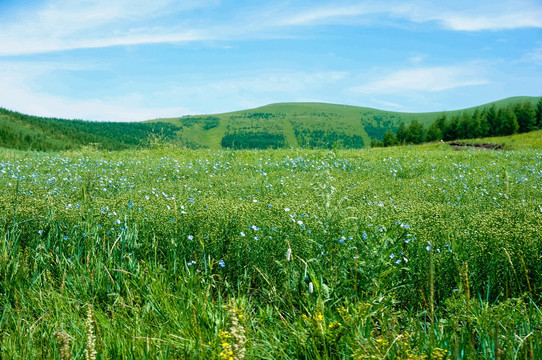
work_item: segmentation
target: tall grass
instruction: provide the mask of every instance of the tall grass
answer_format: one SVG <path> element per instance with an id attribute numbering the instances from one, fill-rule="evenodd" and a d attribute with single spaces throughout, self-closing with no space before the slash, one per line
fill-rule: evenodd
<path id="1" fill-rule="evenodd" d="M 501 152 L 454 152 L 438 146 L 430 150 L 407 148 L 399 154 L 390 149 L 377 151 L 184 151 L 162 148 L 135 153 L 71 152 L 50 155 L 3 151 L 0 163 L 0 306 L 0 349 L 6 358 L 168 359 L 173 358 L 355 359 L 376 358 L 434 359 L 445 358 L 541 358 L 542 350 L 541 322 L 542 255 L 542 171 L 541 152 L 533 150 Z"/>

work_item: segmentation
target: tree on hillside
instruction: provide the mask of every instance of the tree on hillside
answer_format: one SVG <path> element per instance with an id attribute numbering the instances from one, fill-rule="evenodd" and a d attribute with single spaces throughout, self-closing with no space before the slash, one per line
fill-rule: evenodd
<path id="1" fill-rule="evenodd" d="M 430 125 L 427 131 L 426 136 L 426 141 L 428 141 L 428 142 L 441 140 L 443 135 L 441 130 L 436 120 L 430 124 Z"/>
<path id="2" fill-rule="evenodd" d="M 477 109 L 472 117 L 477 117 L 478 121 L 479 133 L 479 137 L 486 137 L 490 135 L 490 126 L 486 117 L 483 111 L 481 112 L 480 113 Z"/>
<path id="3" fill-rule="evenodd" d="M 443 134 L 443 139 L 446 141 L 456 140 L 456 139 L 460 138 L 460 120 L 459 116 L 453 116 L 447 126 Z"/>
<path id="4" fill-rule="evenodd" d="M 497 111 L 495 105 L 493 105 L 489 108 L 484 110 L 483 116 L 485 116 L 485 120 L 487 123 L 489 127 L 489 131 L 487 135 L 490 136 L 497 135 L 499 127 L 499 123 L 497 117 Z"/>
<path id="5" fill-rule="evenodd" d="M 383 141 L 383 145 L 387 147 L 392 146 L 398 145 L 400 143 L 399 142 L 395 134 L 390 130 L 389 130 L 384 134 Z"/>
<path id="6" fill-rule="evenodd" d="M 406 131 L 405 142 L 408 144 L 420 144 L 424 142 L 425 140 L 425 130 L 422 123 L 421 123 L 417 120 L 413 120 L 409 126 Z"/>
<path id="7" fill-rule="evenodd" d="M 403 121 L 399 125 L 399 127 L 396 133 L 396 136 L 399 143 L 405 143 L 406 133 L 406 127 Z"/>
<path id="8" fill-rule="evenodd" d="M 542 97 L 541 97 L 538 102 L 536 108 L 536 119 L 537 117 L 536 125 L 538 128 L 542 128 Z"/>
<path id="9" fill-rule="evenodd" d="M 509 106 L 504 108 L 499 109 L 497 115 L 497 119 L 499 123 L 498 131 L 496 135 L 503 136 L 512 134 L 517 133 L 519 129 L 519 125 L 515 114 L 514 113 L 512 108 Z"/>
<path id="10" fill-rule="evenodd" d="M 525 102 L 518 103 L 512 108 L 516 116 L 519 127 L 519 132 L 522 133 L 531 131 L 535 129 L 537 120 L 536 117 L 536 110 L 532 103 L 527 101 L 523 101 Z"/>

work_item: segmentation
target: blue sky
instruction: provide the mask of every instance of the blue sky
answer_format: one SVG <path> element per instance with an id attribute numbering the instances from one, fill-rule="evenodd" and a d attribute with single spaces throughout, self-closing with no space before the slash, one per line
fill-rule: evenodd
<path id="1" fill-rule="evenodd" d="M 284 101 L 315 101 L 374 107 L 387 110 L 411 112 L 453 110 L 477 105 L 512 96 L 542 96 L 542 3 L 538 0 L 496 1 L 330 1 L 300 0 L 296 1 L 142 0 L 91 0 L 77 1 L 55 0 L 0 0 L 0 107 L 37 115 L 94 120 L 133 121 L 190 114 L 206 114 L 238 110 Z"/>

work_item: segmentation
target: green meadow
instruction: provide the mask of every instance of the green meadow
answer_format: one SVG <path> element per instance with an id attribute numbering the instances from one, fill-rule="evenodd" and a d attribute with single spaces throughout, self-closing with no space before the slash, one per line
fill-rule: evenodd
<path id="1" fill-rule="evenodd" d="M 445 143 L 363 150 L 184 150 L 174 146 L 156 144 L 150 149 L 109 152 L 87 147 L 76 150 L 47 153 L 2 149 L 0 155 L 0 350 L 4 359 L 495 359 L 542 359 L 542 162 L 541 132 L 491 140 L 508 145 L 505 151 L 456 151 Z"/>

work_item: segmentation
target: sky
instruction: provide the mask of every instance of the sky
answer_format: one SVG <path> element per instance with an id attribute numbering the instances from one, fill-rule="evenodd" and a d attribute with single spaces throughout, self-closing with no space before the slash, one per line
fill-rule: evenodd
<path id="1" fill-rule="evenodd" d="M 33 115 L 103 121 L 136 121 L 193 114 L 212 114 L 251 108 L 278 102 L 327 102 L 406 112 L 440 111 L 461 109 L 513 96 L 542 96 L 542 0 L 375 1 L 267 0 L 254 1 L 180 0 L 0 0 L 0 107 Z"/>

